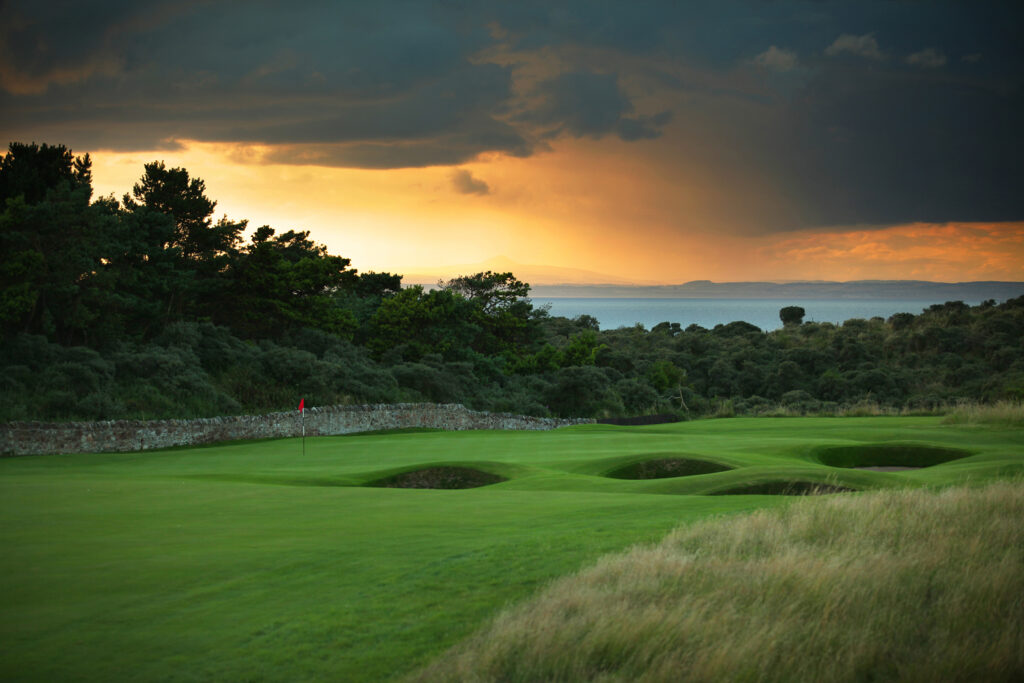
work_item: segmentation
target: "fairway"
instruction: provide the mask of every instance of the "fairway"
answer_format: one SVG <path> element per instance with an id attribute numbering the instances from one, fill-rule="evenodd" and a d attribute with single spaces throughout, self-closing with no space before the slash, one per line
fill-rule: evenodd
<path id="1" fill-rule="evenodd" d="M 1024 430 L 941 425 L 938 418 L 761 418 L 701 421 L 642 427 L 589 425 L 544 432 L 421 432 L 307 439 L 304 458 L 298 438 L 142 453 L 27 457 L 0 461 L 0 569 L 4 577 L 0 625 L 0 678 L 8 680 L 381 680 L 413 671 L 474 631 L 499 610 L 611 552 L 659 540 L 672 529 L 701 519 L 786 504 L 786 495 L 733 495 L 744 491 L 790 493 L 825 487 L 859 490 L 979 483 L 1024 473 Z M 501 482 L 458 490 L 388 488 L 382 482 L 410 480 L 407 473 L 458 467 L 484 473 Z M 881 472 L 856 467 L 922 467 Z"/>

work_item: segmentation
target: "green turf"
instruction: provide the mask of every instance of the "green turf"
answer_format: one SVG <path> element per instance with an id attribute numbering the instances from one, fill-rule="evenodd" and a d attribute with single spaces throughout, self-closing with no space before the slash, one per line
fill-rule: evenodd
<path id="1" fill-rule="evenodd" d="M 813 482 L 860 489 L 980 482 L 1024 472 L 1024 431 L 940 425 L 938 418 L 766 418 L 704 421 L 640 427 L 589 425 L 548 432 L 424 432 L 307 439 L 305 458 L 298 440 L 263 441 L 146 453 L 31 457 L 0 460 L 0 567 L 4 594 L 0 606 L 0 680 L 378 680 L 413 670 L 463 637 L 509 602 L 523 599 L 554 578 L 635 543 L 654 541 L 681 522 L 787 503 L 786 497 L 765 495 L 700 495 L 779 481 Z M 962 448 L 970 456 L 911 472 L 874 472 L 823 465 L 822 449 L 862 445 Z M 507 478 L 503 483 L 464 490 L 406 490 L 363 486 L 396 474 L 431 466 L 470 467 Z M 736 469 L 682 477 L 637 480 L 609 478 L 607 473 L 642 461 L 649 458 L 700 458 Z"/>

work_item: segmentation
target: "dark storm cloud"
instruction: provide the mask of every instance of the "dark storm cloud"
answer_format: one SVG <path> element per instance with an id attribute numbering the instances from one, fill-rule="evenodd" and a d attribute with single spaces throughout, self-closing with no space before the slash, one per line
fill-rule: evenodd
<path id="1" fill-rule="evenodd" d="M 458 164 L 487 151 L 527 156 L 546 133 L 514 120 L 510 112 L 524 109 L 513 87 L 513 68 L 479 60 L 481 51 L 499 44 L 493 33 L 497 15 L 483 6 L 397 1 L 380 3 L 294 3 L 286 9 L 262 3 L 245 5 L 217 2 L 153 5 L 146 9 L 128 3 L 44 3 L 12 2 L 0 7 L 0 104 L 4 107 L 3 129 L 10 137 L 54 139 L 82 148 L 140 149 L 169 144 L 175 139 L 282 145 L 271 156 L 282 161 L 379 168 Z M 593 137 L 611 134 L 633 140 L 656 136 L 656 118 L 614 116 L 608 126 L 586 130 Z M 557 101 L 569 135 L 590 116 L 589 110 L 573 112 Z M 616 106 L 626 113 L 634 110 L 630 98 L 615 88 Z M 584 108 L 591 103 L 584 97 L 577 101 Z M 542 118 L 554 125 L 550 110 Z"/>
<path id="2" fill-rule="evenodd" d="M 631 117 L 635 107 L 619 86 L 616 75 L 585 72 L 564 73 L 539 84 L 536 91 L 542 103 L 519 116 L 518 120 L 539 125 L 544 129 L 542 136 L 549 138 L 567 133 L 572 136 L 600 138 L 613 132 L 626 141 L 657 137 L 660 133 L 657 127 L 668 122 L 670 116 L 667 111 L 651 117 Z"/>
<path id="3" fill-rule="evenodd" d="M 879 224 L 918 221 L 995 221 L 1024 219 L 1024 138 L 1019 134 L 1024 95 L 1019 86 L 1007 89 L 1004 84 L 973 80 L 957 73 L 936 73 L 934 66 L 923 76 L 919 65 L 911 64 L 906 69 L 868 70 L 837 68 L 820 71 L 786 108 L 785 124 L 778 129 L 778 157 L 791 193 L 800 198 L 806 224 L 823 225 Z"/>
<path id="4" fill-rule="evenodd" d="M 71 4 L 46 7 L 11 3 L 0 9 L 3 127 L 10 136 L 56 139 L 79 147 L 148 148 L 173 138 L 292 145 L 322 144 L 329 147 L 320 155 L 326 162 L 380 168 L 457 163 L 487 150 L 523 155 L 531 149 L 527 138 L 500 118 L 513 95 L 510 68 L 470 59 L 493 41 L 485 25 L 460 25 L 457 13 L 438 11 L 424 3 L 316 5 L 299 3 L 285 10 L 258 4 L 199 3 L 143 13 L 126 6 L 90 14 Z M 52 21 L 38 19 L 45 10 L 58 18 Z M 88 38 L 75 41 L 72 28 Z M 344 153 L 329 146 L 352 145 Z"/>
<path id="5" fill-rule="evenodd" d="M 489 151 L 527 157 L 559 137 L 637 141 L 660 137 L 658 146 L 638 144 L 637 154 L 663 155 L 712 174 L 726 188 L 734 177 L 764 178 L 781 198 L 770 207 L 744 207 L 742 220 L 760 230 L 924 220 L 1021 220 L 1024 212 L 1020 118 L 1024 66 L 1018 34 L 1024 8 L 1020 3 L 743 1 L 691 3 L 656 0 L 621 3 L 519 1 L 387 0 L 373 3 L 293 2 L 286 6 L 267 2 L 9 2 L 0 3 L 0 131 L 10 139 L 57 142 L 81 149 L 150 149 L 188 139 L 266 144 L 270 161 L 370 168 L 458 165 Z M 744 187 L 722 214 L 738 215 Z"/>

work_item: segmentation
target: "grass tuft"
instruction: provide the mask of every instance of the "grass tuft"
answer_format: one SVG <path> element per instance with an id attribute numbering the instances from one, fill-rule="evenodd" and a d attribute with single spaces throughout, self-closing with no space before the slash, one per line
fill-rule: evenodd
<path id="1" fill-rule="evenodd" d="M 1024 402 L 1016 401 L 1001 401 L 994 404 L 961 404 L 943 418 L 943 424 L 969 424 L 1007 426 L 1024 426 Z"/>
<path id="2" fill-rule="evenodd" d="M 604 558 L 591 568 L 557 582 L 531 602 L 502 613 L 490 625 L 414 676 L 414 680 L 531 681 L 535 680 L 670 681 L 678 680 L 839 681 L 872 680 L 1020 680 L 1024 675 L 1024 525 L 1024 479 L 973 488 L 887 491 L 800 501 L 783 508 L 756 512 L 741 519 L 707 521 L 676 531 L 659 544 Z"/>

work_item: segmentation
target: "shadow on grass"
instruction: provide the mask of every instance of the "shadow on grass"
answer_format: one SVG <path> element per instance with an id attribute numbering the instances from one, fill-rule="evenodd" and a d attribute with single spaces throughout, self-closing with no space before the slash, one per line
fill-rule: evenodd
<path id="1" fill-rule="evenodd" d="M 856 489 L 838 485 L 809 481 L 779 480 L 740 485 L 723 490 L 713 492 L 708 495 L 792 495 L 796 496 L 813 495 L 820 495 L 855 491 Z"/>
<path id="2" fill-rule="evenodd" d="M 364 484 L 371 487 L 427 489 L 459 489 L 476 488 L 507 481 L 506 477 L 472 468 L 455 466 L 434 466 L 395 474 Z"/>
<path id="3" fill-rule="evenodd" d="M 971 452 L 955 448 L 943 447 L 924 444 L 902 443 L 880 443 L 843 446 L 822 447 L 816 450 L 815 455 L 818 461 L 825 465 L 843 468 L 882 467 L 900 467 L 915 468 L 928 467 L 971 456 Z"/>
<path id="4" fill-rule="evenodd" d="M 637 480 L 668 478 L 706 474 L 727 471 L 733 468 L 717 463 L 700 459 L 666 457 L 647 460 L 631 463 L 608 472 L 606 476 L 611 478 Z"/>

